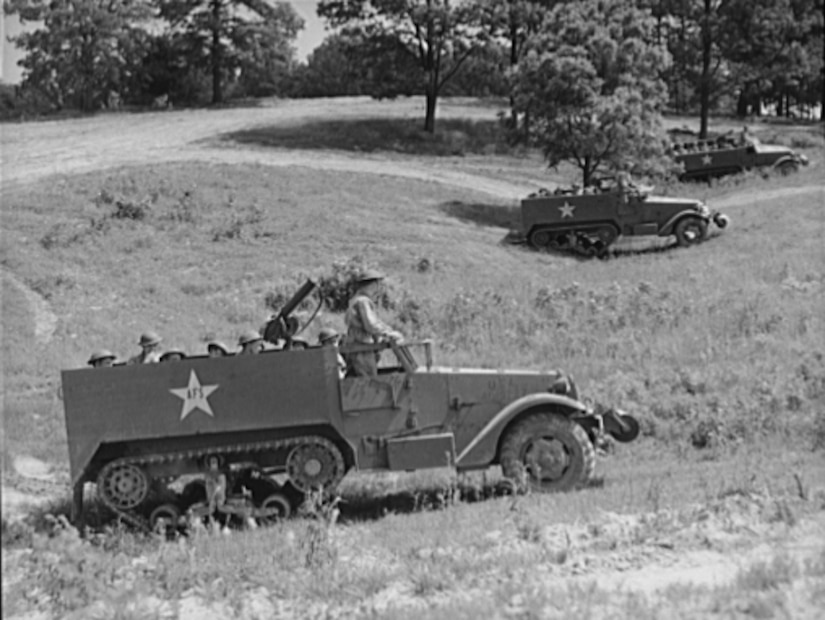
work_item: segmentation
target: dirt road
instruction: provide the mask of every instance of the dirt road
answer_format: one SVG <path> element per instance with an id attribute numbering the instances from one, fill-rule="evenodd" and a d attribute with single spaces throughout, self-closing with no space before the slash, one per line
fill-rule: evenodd
<path id="1" fill-rule="evenodd" d="M 504 182 L 451 169 L 442 162 L 437 166 L 381 155 L 311 150 L 239 147 L 221 138 L 225 134 L 258 126 L 290 125 L 318 119 L 387 116 L 419 118 L 424 114 L 418 98 L 389 103 L 377 102 L 367 98 L 347 98 L 331 100 L 274 101 L 263 107 L 153 112 L 137 114 L 109 114 L 77 119 L 1 125 L 3 149 L 0 157 L 3 190 L 8 191 L 55 174 L 80 173 L 122 166 L 177 161 L 201 161 L 217 163 L 255 163 L 272 166 L 298 165 L 318 169 L 388 175 L 442 183 L 483 192 L 498 198 L 515 200 L 536 189 L 539 184 L 529 185 Z M 459 103 L 442 106 L 441 117 L 495 118 L 495 111 L 487 107 L 464 106 Z"/>

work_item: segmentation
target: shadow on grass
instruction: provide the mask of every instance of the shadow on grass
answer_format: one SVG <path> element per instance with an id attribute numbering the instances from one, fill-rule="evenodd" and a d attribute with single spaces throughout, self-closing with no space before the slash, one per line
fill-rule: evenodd
<path id="1" fill-rule="evenodd" d="M 510 229 L 518 226 L 520 218 L 520 208 L 501 205 L 476 203 L 468 203 L 460 201 L 449 201 L 438 206 L 439 210 L 448 215 L 462 221 L 488 227 L 492 227 Z"/>
<path id="2" fill-rule="evenodd" d="M 504 132 L 497 121 L 454 119 L 438 120 L 436 132 L 431 134 L 422 130 L 420 120 L 413 119 L 362 118 L 349 120 L 311 121 L 296 125 L 279 125 L 260 127 L 223 134 L 221 139 L 238 143 L 292 149 L 331 149 L 360 152 L 393 152 L 418 155 L 453 156 L 471 153 L 482 154 L 510 154 L 515 148 L 507 144 Z"/>

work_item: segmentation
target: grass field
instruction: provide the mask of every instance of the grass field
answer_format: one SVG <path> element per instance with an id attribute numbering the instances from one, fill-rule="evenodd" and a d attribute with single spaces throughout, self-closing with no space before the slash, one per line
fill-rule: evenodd
<path id="1" fill-rule="evenodd" d="M 4 602 L 19 613 L 38 608 L 60 617 L 90 617 L 96 600 L 102 617 L 164 617 L 162 601 L 210 601 L 229 616 L 256 617 L 246 608 L 256 600 L 296 616 L 341 617 L 690 617 L 733 614 L 795 615 L 789 588 L 801 588 L 804 611 L 820 596 L 825 559 L 786 555 L 775 545 L 769 557 L 749 557 L 730 585 L 675 586 L 652 598 L 631 589 L 613 599 L 613 587 L 578 578 L 637 568 L 708 548 L 721 554 L 777 536 L 822 508 L 825 389 L 825 199 L 822 137 L 813 130 L 770 128 L 777 140 L 795 144 L 812 159 L 812 166 L 789 178 L 749 176 L 708 185 L 669 185 L 665 193 L 703 198 L 731 216 L 731 226 L 695 248 L 680 249 L 653 242 L 622 241 L 610 261 L 583 261 L 500 243 L 517 216 L 516 202 L 420 179 L 309 168 L 186 162 L 131 166 L 87 174 L 54 177 L 4 195 L 2 248 L 3 464 L 25 454 L 48 461 L 65 478 L 66 452 L 59 387 L 59 369 L 83 366 L 92 348 L 109 347 L 124 357 L 135 352 L 138 334 L 154 328 L 171 344 L 199 353 L 215 337 L 232 343 L 243 329 L 259 326 L 272 311 L 267 302 L 296 290 L 304 278 L 330 275 L 336 263 L 363 262 L 390 273 L 387 319 L 411 337 L 434 337 L 437 364 L 521 368 L 561 367 L 573 374 L 586 398 L 638 413 L 643 425 L 643 439 L 600 460 L 598 485 L 564 496 L 495 497 L 475 503 L 485 480 L 457 481 L 446 471 L 408 477 L 359 475 L 345 481 L 339 521 L 299 519 L 267 531 L 235 532 L 230 538 L 202 536 L 170 544 L 115 531 L 82 542 L 62 528 L 4 529 L 4 555 L 12 553 L 35 592 L 4 587 Z M 361 149 L 403 161 L 501 178 L 514 174 L 535 178 L 537 157 L 475 146 L 474 124 L 457 121 L 436 148 L 470 145 L 466 159 L 449 152 L 431 162 L 418 146 L 395 148 L 410 133 L 404 124 L 365 134 L 362 120 L 334 125 L 247 130 L 233 148 L 340 149 L 353 129 L 371 141 Z M 731 539 L 686 535 L 705 509 Z M 32 308 L 31 290 L 58 320 L 47 335 Z M 315 321 L 310 337 L 324 324 L 342 327 L 342 316 L 328 312 Z M 548 176 L 548 184 L 574 178 L 564 167 Z M 65 511 L 65 497 L 53 509 Z"/>

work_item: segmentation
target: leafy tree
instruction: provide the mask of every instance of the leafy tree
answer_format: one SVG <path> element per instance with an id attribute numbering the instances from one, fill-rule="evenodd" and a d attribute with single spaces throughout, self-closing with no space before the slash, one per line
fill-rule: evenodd
<path id="1" fill-rule="evenodd" d="M 659 77 L 659 69 L 669 61 L 666 51 L 648 43 L 656 21 L 648 13 L 630 6 L 622 0 L 585 0 L 581 2 L 560 4 L 548 15 L 539 33 L 529 41 L 529 48 L 514 74 L 514 97 L 518 110 L 531 110 L 535 120 L 536 141 L 542 146 L 550 167 L 554 167 L 564 161 L 570 161 L 582 170 L 584 185 L 590 185 L 594 174 L 600 170 L 660 171 L 664 147 L 660 111 L 666 96 L 665 85 Z"/>
<path id="2" fill-rule="evenodd" d="M 415 85 L 423 88 L 426 98 L 425 131 L 434 132 L 437 99 L 444 86 L 485 39 L 485 32 L 481 30 L 478 9 L 471 1 L 431 0 L 321 0 L 318 5 L 318 15 L 325 19 L 334 27 L 342 27 L 345 34 L 365 43 L 370 41 L 375 47 L 370 51 L 373 58 L 376 50 L 380 52 L 388 50 L 400 52 L 414 60 L 419 70 L 420 81 Z M 410 86 L 406 78 L 391 83 Z M 391 96 L 394 92 L 384 87 L 382 96 Z M 394 66 L 404 63 L 392 62 Z"/>
<path id="3" fill-rule="evenodd" d="M 479 0 L 482 22 L 489 30 L 496 45 L 508 60 L 507 65 L 511 70 L 517 66 L 527 48 L 528 39 L 538 31 L 547 12 L 563 0 Z M 511 127 L 516 130 L 518 123 L 518 115 L 512 95 L 510 100 L 511 114 Z M 523 115 L 524 119 L 523 133 L 525 138 L 529 138 L 529 110 L 525 110 Z M 499 69 L 503 73 L 505 69 Z"/>
<path id="4" fill-rule="evenodd" d="M 248 88 L 261 81 L 267 81 L 291 62 L 294 53 L 291 44 L 303 26 L 303 21 L 288 2 L 262 0 L 156 0 L 160 10 L 160 16 L 169 22 L 174 34 L 182 37 L 188 48 L 190 62 L 209 71 L 212 78 L 212 103 L 221 103 L 224 99 L 224 83 L 231 76 L 246 76 L 242 80 Z"/>
<path id="5" fill-rule="evenodd" d="M 124 0 L 6 0 L 4 7 L 5 14 L 17 14 L 22 22 L 43 24 L 33 30 L 22 33 L 12 39 L 16 46 L 24 51 L 25 55 L 19 63 L 24 68 L 22 88 L 37 91 L 47 98 L 54 108 L 75 107 L 85 111 L 97 109 L 105 104 L 111 92 L 124 98 L 128 90 L 136 87 L 140 62 L 144 49 L 146 34 L 140 26 L 149 16 L 149 9 L 146 3 Z"/>

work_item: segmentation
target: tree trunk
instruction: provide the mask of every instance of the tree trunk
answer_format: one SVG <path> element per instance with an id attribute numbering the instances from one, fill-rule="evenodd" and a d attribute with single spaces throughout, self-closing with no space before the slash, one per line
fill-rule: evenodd
<path id="1" fill-rule="evenodd" d="M 426 91 L 426 113 L 425 117 L 424 130 L 429 133 L 434 133 L 435 123 L 435 116 L 437 100 L 437 91 L 435 87 L 432 83 L 428 83 Z"/>
<path id="2" fill-rule="evenodd" d="M 428 16 L 427 29 L 427 48 L 424 67 L 427 74 L 426 97 L 426 111 L 425 116 L 424 131 L 430 133 L 434 133 L 435 123 L 435 116 L 438 91 L 438 59 L 436 57 L 434 48 L 436 39 L 432 14 Z M 428 9 L 431 3 L 428 0 Z"/>
<path id="3" fill-rule="evenodd" d="M 742 118 L 747 117 L 748 108 L 748 104 L 747 87 L 743 86 L 739 93 L 737 100 L 736 109 L 736 113 L 737 117 Z"/>
<path id="4" fill-rule="evenodd" d="M 223 96 L 221 78 L 222 52 L 220 43 L 221 25 L 221 0 L 211 0 L 212 16 L 212 37 L 210 55 L 212 75 L 212 103 L 217 104 L 223 102 Z"/>
<path id="5" fill-rule="evenodd" d="M 518 64 L 518 25 L 514 16 L 512 6 L 509 12 L 509 17 L 510 53 L 510 67 L 513 68 Z M 515 105 L 515 99 L 511 93 L 510 97 L 511 117 L 512 127 L 516 132 L 518 128 L 518 114 Z"/>
<path id="6" fill-rule="evenodd" d="M 700 79 L 700 138 L 704 140 L 707 136 L 710 99 L 711 73 L 710 69 L 712 58 L 712 43 L 711 22 L 712 0 L 704 0 L 704 14 L 702 24 L 701 36 L 702 48 L 702 71 Z"/>

